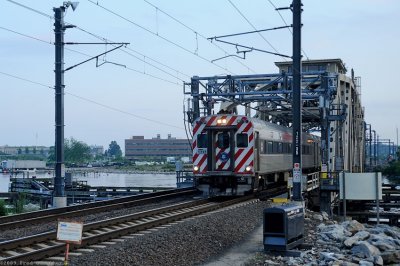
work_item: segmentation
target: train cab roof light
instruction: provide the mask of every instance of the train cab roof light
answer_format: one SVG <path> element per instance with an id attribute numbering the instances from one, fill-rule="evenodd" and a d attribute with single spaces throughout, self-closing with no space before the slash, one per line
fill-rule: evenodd
<path id="1" fill-rule="evenodd" d="M 217 119 L 217 124 L 220 125 L 226 125 L 227 121 L 224 117 L 223 119 Z"/>

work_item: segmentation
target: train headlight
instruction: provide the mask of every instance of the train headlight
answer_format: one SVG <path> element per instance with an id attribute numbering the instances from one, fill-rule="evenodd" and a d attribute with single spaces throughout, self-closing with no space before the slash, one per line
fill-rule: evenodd
<path id="1" fill-rule="evenodd" d="M 225 119 L 217 119 L 217 124 L 221 125 L 222 124 L 226 124 L 227 122 L 228 121 L 224 118 Z"/>
<path id="2" fill-rule="evenodd" d="M 250 172 L 252 169 L 253 168 L 249 165 L 250 166 L 246 166 L 245 170 L 246 172 Z"/>
<path id="3" fill-rule="evenodd" d="M 198 166 L 194 166 L 193 169 L 196 173 L 199 169 L 199 167 Z"/>

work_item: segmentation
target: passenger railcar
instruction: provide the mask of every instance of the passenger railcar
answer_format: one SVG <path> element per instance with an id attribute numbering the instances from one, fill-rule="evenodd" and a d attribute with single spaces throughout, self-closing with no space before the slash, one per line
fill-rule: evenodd
<path id="1" fill-rule="evenodd" d="M 270 183 L 285 182 L 292 170 L 292 129 L 267 122 L 261 120 L 240 115 L 226 114 L 219 114 L 196 118 L 193 124 L 193 139 L 192 143 L 193 153 L 193 172 L 197 188 L 201 190 L 206 196 L 229 195 L 245 195 L 265 188 Z M 319 159 L 319 138 L 309 134 L 302 134 L 302 168 L 304 172 L 318 168 L 320 164 Z"/>

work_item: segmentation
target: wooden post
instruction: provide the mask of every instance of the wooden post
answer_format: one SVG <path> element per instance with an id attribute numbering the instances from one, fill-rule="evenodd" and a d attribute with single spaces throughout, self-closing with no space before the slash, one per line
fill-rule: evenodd
<path id="1" fill-rule="evenodd" d="M 66 244 L 66 249 L 65 253 L 64 266 L 67 266 L 68 264 L 69 250 L 69 241 L 67 241 Z"/>

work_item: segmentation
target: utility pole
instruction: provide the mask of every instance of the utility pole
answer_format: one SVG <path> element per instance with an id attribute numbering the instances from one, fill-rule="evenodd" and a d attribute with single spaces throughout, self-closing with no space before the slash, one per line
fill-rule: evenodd
<path id="1" fill-rule="evenodd" d="M 397 154 L 399 148 L 398 135 L 398 129 L 396 126 L 396 147 L 395 151 L 396 159 L 399 160 L 399 157 L 397 156 L 398 152 Z"/>
<path id="2" fill-rule="evenodd" d="M 99 57 L 120 48 L 124 45 L 130 44 L 128 43 L 116 43 L 112 42 L 92 43 L 88 43 L 64 42 L 65 29 L 76 27 L 73 25 L 64 25 L 64 14 L 67 8 L 70 6 L 74 12 L 80 2 L 74 2 L 68 1 L 63 3 L 63 5 L 58 8 L 53 8 L 55 15 L 54 17 L 55 21 L 54 25 L 55 37 L 55 128 L 55 151 L 56 159 L 54 183 L 53 204 L 54 207 L 63 207 L 67 205 L 67 198 L 65 194 L 65 176 L 64 153 L 64 73 L 67 71 L 92 60 L 96 59 L 96 65 L 98 68 L 97 62 Z M 118 44 L 119 46 L 67 68 L 68 69 L 64 69 L 64 44 L 109 44 L 114 45 Z M 120 64 L 112 63 L 118 65 Z"/>
<path id="3" fill-rule="evenodd" d="M 301 83 L 301 72 L 302 68 L 301 63 L 301 26 L 302 28 L 301 19 L 302 5 L 301 0 L 293 0 L 292 4 L 293 20 L 293 59 L 292 63 L 293 75 L 293 100 L 292 104 L 293 120 L 293 146 L 292 150 L 293 160 L 293 201 L 302 201 L 302 188 L 301 184 L 302 176 L 302 110 Z"/>
<path id="4" fill-rule="evenodd" d="M 371 170 L 372 166 L 372 133 L 371 124 L 369 124 L 369 167 Z"/>
<path id="5" fill-rule="evenodd" d="M 64 80 L 64 35 L 65 31 L 64 18 L 65 7 L 62 6 L 58 8 L 53 8 L 55 15 L 54 31 L 55 33 L 55 153 L 56 157 L 54 185 L 53 204 L 55 208 L 67 206 L 67 199 L 65 195 L 65 176 L 64 153 Z"/>

